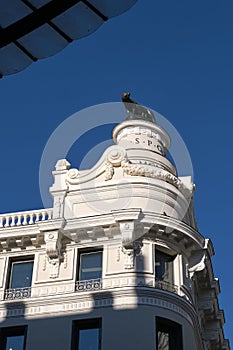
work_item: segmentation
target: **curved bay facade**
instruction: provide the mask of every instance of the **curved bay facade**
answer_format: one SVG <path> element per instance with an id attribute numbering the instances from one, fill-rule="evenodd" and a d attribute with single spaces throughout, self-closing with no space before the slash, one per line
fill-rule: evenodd
<path id="1" fill-rule="evenodd" d="M 218 304 L 219 284 L 213 273 L 211 259 L 214 252 L 212 243 L 198 232 L 193 209 L 193 195 L 194 187 L 191 177 L 178 177 L 175 167 L 166 156 L 171 141 L 165 130 L 155 123 L 135 115 L 118 125 L 113 131 L 114 146 L 109 147 L 92 169 L 80 171 L 74 168 L 64 159 L 58 161 L 53 173 L 54 181 L 50 191 L 54 201 L 54 208 L 0 215 L 0 315 L 1 349 L 51 349 L 107 350 L 111 349 L 206 350 L 229 349 L 229 344 L 223 333 L 224 315 Z"/>

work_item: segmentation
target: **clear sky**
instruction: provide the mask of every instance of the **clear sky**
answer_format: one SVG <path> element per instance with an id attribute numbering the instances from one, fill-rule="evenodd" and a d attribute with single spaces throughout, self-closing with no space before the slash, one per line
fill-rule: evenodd
<path id="1" fill-rule="evenodd" d="M 91 36 L 72 43 L 60 53 L 50 58 L 39 61 L 20 73 L 0 79 L 0 94 L 1 128 L 0 213 L 40 208 L 43 206 L 40 196 L 38 176 L 41 156 L 46 143 L 54 129 L 69 116 L 82 109 L 96 104 L 120 101 L 121 91 L 131 91 L 133 99 L 157 111 L 167 118 L 180 133 L 191 155 L 194 171 L 194 180 L 197 189 L 195 195 L 195 208 L 199 231 L 205 236 L 212 239 L 215 249 L 215 256 L 213 260 L 215 275 L 220 278 L 221 289 L 220 300 L 220 307 L 224 309 L 226 318 L 225 335 L 233 341 L 233 309 L 232 296 L 233 282 L 232 261 L 233 234 L 231 225 L 232 211 L 232 154 L 233 66 L 233 0 L 209 0 L 183 1 L 165 0 L 161 1 L 147 0 L 139 0 L 135 6 L 126 13 L 107 22 Z M 92 135 L 90 139 L 86 138 L 79 151 L 70 153 L 69 160 L 74 166 L 80 162 L 81 148 L 89 150 L 91 144 L 100 142 L 100 138 Z M 109 138 L 109 130 L 101 130 L 102 141 Z"/>

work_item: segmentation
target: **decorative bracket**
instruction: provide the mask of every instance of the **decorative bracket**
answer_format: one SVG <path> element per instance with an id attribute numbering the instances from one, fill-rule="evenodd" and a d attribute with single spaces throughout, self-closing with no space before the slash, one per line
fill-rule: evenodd
<path id="1" fill-rule="evenodd" d="M 122 236 L 122 246 L 126 249 L 131 249 L 134 247 L 135 235 L 135 222 L 133 221 L 127 221 L 125 222 L 120 222 L 120 229 Z"/>
<path id="2" fill-rule="evenodd" d="M 142 240 L 136 240 L 136 224 L 134 220 L 130 220 L 132 221 L 128 221 L 120 222 L 120 229 L 122 236 L 122 252 L 123 252 L 125 256 L 125 260 L 124 267 L 126 269 L 133 269 L 135 265 L 135 257 L 141 254 L 142 242 Z"/>
<path id="3" fill-rule="evenodd" d="M 195 272 L 202 271 L 205 269 L 206 265 L 206 256 L 205 251 L 201 250 L 203 251 L 198 251 L 193 253 L 190 259 L 189 265 L 189 269 L 188 270 L 191 278 L 192 278 Z"/>
<path id="4" fill-rule="evenodd" d="M 61 246 L 62 248 L 61 239 L 62 237 L 60 232 L 58 231 L 53 231 L 49 232 L 45 232 L 44 237 L 44 239 L 46 243 L 46 247 L 47 259 L 49 263 L 50 267 L 50 278 L 57 278 L 59 275 L 60 264 L 62 259 Z"/>

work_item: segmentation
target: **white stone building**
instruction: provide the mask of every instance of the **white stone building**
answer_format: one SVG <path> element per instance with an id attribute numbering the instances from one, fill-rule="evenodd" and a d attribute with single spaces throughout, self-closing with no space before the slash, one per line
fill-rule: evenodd
<path id="1" fill-rule="evenodd" d="M 170 144 L 170 139 L 166 132 L 148 116 L 149 111 L 135 109 L 130 117 L 115 128 L 112 135 L 115 145 L 108 148 L 94 167 L 89 170 L 70 169 L 70 165 L 66 159 L 58 160 L 54 173 L 54 182 L 50 190 L 54 203 L 53 208 L 27 212 L 5 214 L 0 216 L 0 350 L 6 350 L 68 350 L 120 350 L 142 350 L 229 350 L 229 344 L 223 335 L 224 314 L 218 305 L 219 283 L 213 274 L 211 258 L 214 253 L 212 243 L 198 232 L 194 216 L 193 203 L 193 184 L 190 177 L 177 177 L 176 169 L 165 156 Z"/>

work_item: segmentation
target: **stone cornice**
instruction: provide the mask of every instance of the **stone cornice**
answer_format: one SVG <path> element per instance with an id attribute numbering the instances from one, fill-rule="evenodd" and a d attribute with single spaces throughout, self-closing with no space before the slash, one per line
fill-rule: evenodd
<path id="1" fill-rule="evenodd" d="M 135 132 L 136 134 L 141 130 L 150 137 L 153 137 L 159 139 L 163 144 L 166 149 L 170 149 L 170 138 L 166 131 L 160 126 L 157 124 L 142 120 L 126 120 L 115 127 L 113 131 L 113 139 L 116 144 L 118 141 L 119 135 L 120 137 L 122 133 L 127 133 L 127 131 L 133 128 L 136 129 Z"/>
<path id="2" fill-rule="evenodd" d="M 58 313 L 63 310 L 56 309 L 58 305 L 64 305 L 73 302 L 77 303 L 81 302 L 83 305 L 82 309 L 88 308 L 84 301 L 103 300 L 110 297 L 109 295 L 116 299 L 130 297 L 132 296 L 135 300 L 135 296 L 140 297 L 146 296 L 149 299 L 143 304 L 154 305 L 155 302 L 151 303 L 150 298 L 160 299 L 164 302 L 175 305 L 183 311 L 177 312 L 185 317 L 190 323 L 196 311 L 191 304 L 183 298 L 175 294 L 163 290 L 146 287 L 130 287 L 127 286 L 119 288 L 113 288 L 89 292 L 76 292 L 46 296 L 37 297 L 23 300 L 25 310 L 36 307 L 49 306 L 47 307 L 54 306 L 53 312 Z M 17 310 L 22 307 L 22 301 L 13 300 L 15 301 L 2 301 L 0 304 L 0 313 L 4 312 L 7 304 L 7 310 Z M 141 303 L 133 301 L 131 301 L 137 305 Z M 170 309 L 174 311 L 174 307 L 170 306 Z M 11 316 L 18 316 L 17 311 L 16 314 Z M 164 307 L 161 303 L 159 307 Z M 30 312 L 24 312 L 28 315 Z M 110 305 L 113 306 L 114 302 Z M 46 309 L 45 311 L 42 313 L 46 313 Z"/>
<path id="3" fill-rule="evenodd" d="M 0 231 L 0 241 L 4 242 L 8 239 L 13 239 L 18 240 L 25 236 L 35 240 L 39 239 L 43 241 L 44 232 L 59 230 L 66 236 L 72 239 L 72 232 L 76 233 L 80 231 L 94 231 L 98 228 L 103 228 L 103 236 L 109 237 L 109 229 L 115 226 L 114 237 L 120 236 L 120 229 L 116 230 L 120 221 L 130 220 L 135 221 L 144 227 L 144 235 L 152 227 L 156 224 L 156 227 L 165 227 L 166 239 L 172 239 L 176 245 L 181 239 L 186 239 L 186 246 L 192 246 L 196 249 L 207 249 L 211 254 L 212 250 L 210 241 L 207 242 L 196 230 L 179 220 L 150 212 L 146 212 L 142 213 L 140 208 L 133 208 L 128 210 L 127 209 L 114 211 L 110 213 L 106 214 L 84 217 L 68 219 L 66 221 L 63 219 L 53 219 L 31 225 L 15 227 L 1 228 Z M 177 237 L 176 231 L 180 235 Z M 189 240 L 191 244 L 187 243 Z M 153 236 L 150 235 L 152 240 Z"/>

